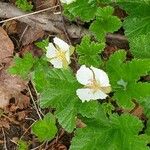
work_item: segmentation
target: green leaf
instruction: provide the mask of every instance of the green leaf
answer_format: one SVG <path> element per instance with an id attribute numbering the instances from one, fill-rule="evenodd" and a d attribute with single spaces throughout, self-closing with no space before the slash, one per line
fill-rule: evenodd
<path id="1" fill-rule="evenodd" d="M 143 108 L 144 109 L 144 113 L 146 117 L 150 118 L 150 97 L 147 97 L 143 99 L 139 99 L 138 101 Z"/>
<path id="2" fill-rule="evenodd" d="M 94 34 L 99 41 L 103 41 L 104 40 L 107 33 L 113 33 L 113 32 L 118 30 L 121 26 L 121 22 L 119 18 L 115 16 L 112 15 L 114 11 L 114 9 L 112 7 L 108 6 L 107 7 L 101 8 L 100 7 L 97 11 L 97 16 L 95 21 L 91 24 L 90 29 Z"/>
<path id="3" fill-rule="evenodd" d="M 149 41 L 150 34 L 145 34 L 147 35 L 143 35 L 132 38 L 132 41 L 130 43 L 130 49 L 132 53 L 135 58 L 144 58 L 142 59 L 146 58 L 150 58 L 150 39 Z"/>
<path id="4" fill-rule="evenodd" d="M 150 119 L 148 119 L 146 126 L 147 127 L 145 131 L 146 134 L 150 136 Z"/>
<path id="5" fill-rule="evenodd" d="M 126 35 L 130 38 L 135 37 L 137 37 L 141 35 L 144 35 L 150 32 L 150 18 L 149 14 L 150 10 L 150 1 L 140 0 L 128 0 L 130 1 L 122 0 L 118 0 L 118 4 L 124 9 L 126 10 L 129 15 L 125 20 L 124 22 L 124 26 Z"/>
<path id="6" fill-rule="evenodd" d="M 123 9 L 127 11 L 128 15 L 128 17 L 126 17 L 123 24 L 124 26 L 125 31 L 125 35 L 128 37 L 130 44 L 131 50 L 135 56 L 135 57 L 142 58 L 150 58 L 150 52 L 149 48 L 150 42 L 148 34 L 150 33 L 150 13 L 150 1 L 146 0 L 117 0 L 117 2 Z"/>
<path id="7" fill-rule="evenodd" d="M 128 14 L 134 16 L 132 15 L 137 16 L 145 16 L 149 14 L 150 6 L 149 8 L 150 4 L 150 1 L 146 0 L 127 0 L 129 1 L 123 0 L 116 0 L 116 3 L 120 5 L 122 8 L 126 10 Z"/>
<path id="8" fill-rule="evenodd" d="M 105 46 L 105 43 L 99 43 L 91 42 L 90 37 L 88 36 L 87 36 L 83 37 L 83 38 L 80 45 L 77 45 L 76 49 L 78 54 L 79 54 L 80 58 L 79 56 L 79 64 L 83 65 L 84 64 L 90 67 L 91 65 L 97 67 L 99 67 L 101 63 L 100 53 L 101 53 Z"/>
<path id="9" fill-rule="evenodd" d="M 84 116 L 90 117 L 94 116 L 98 108 L 98 105 L 96 101 L 88 103 L 82 103 L 81 100 L 79 100 L 76 94 L 76 91 L 80 86 L 76 79 L 75 78 L 71 70 L 52 69 L 48 71 L 47 77 L 47 85 L 45 85 L 45 89 L 41 95 L 40 102 L 41 107 L 45 108 L 46 107 L 56 108 L 55 114 L 58 119 L 58 121 L 62 126 L 64 128 L 69 132 L 72 132 L 76 125 L 76 118 L 78 114 L 79 113 Z M 90 106 L 90 110 L 89 108 L 88 106 Z M 35 83 L 38 84 L 38 83 L 39 82 Z"/>
<path id="10" fill-rule="evenodd" d="M 77 130 L 74 137 L 72 141 L 70 150 L 89 150 L 90 147 L 90 150 L 131 150 L 135 149 L 142 150 L 148 150 L 148 146 L 147 148 L 146 146 L 148 142 L 143 137 L 138 135 L 139 131 L 141 131 L 143 126 L 142 122 L 136 117 L 132 116 L 128 114 L 124 114 L 120 116 L 116 115 L 112 115 L 109 119 L 103 116 L 101 118 L 101 112 L 99 112 L 96 117 L 95 119 L 89 119 L 86 123 L 87 127 L 78 129 Z"/>
<path id="11" fill-rule="evenodd" d="M 21 76 L 23 78 L 27 78 L 29 73 L 30 73 L 31 70 L 36 60 L 32 55 L 31 53 L 26 53 L 23 58 L 17 57 L 17 55 L 14 59 L 14 65 L 12 66 L 8 69 L 9 73 Z"/>
<path id="12" fill-rule="evenodd" d="M 111 56 L 107 63 L 106 67 L 107 67 L 108 74 L 113 91 L 115 92 L 113 97 L 117 100 L 118 104 L 122 107 L 131 109 L 133 106 L 132 100 L 135 99 L 144 98 L 148 96 L 150 96 L 150 84 L 148 83 L 143 83 L 139 82 L 141 76 L 148 74 L 148 71 L 150 71 L 150 63 L 149 59 L 143 59 L 145 60 L 137 59 L 133 59 L 132 61 L 124 62 L 125 61 L 126 53 L 125 51 L 119 51 L 117 52 Z"/>
<path id="13" fill-rule="evenodd" d="M 111 115 L 112 113 L 115 109 L 115 107 L 110 103 L 103 103 L 102 106 L 103 109 L 106 114 Z"/>
<path id="14" fill-rule="evenodd" d="M 142 105 L 144 109 L 144 115 L 145 115 L 147 119 L 145 132 L 149 137 L 150 135 L 150 97 L 148 97 L 146 98 L 141 100 L 140 103 Z M 141 101 L 142 101 L 142 102 L 141 103 Z"/>
<path id="15" fill-rule="evenodd" d="M 59 69 L 52 69 L 47 72 L 47 85 L 45 85 L 45 89 L 42 94 L 41 97 L 40 105 L 43 107 L 56 106 L 57 108 L 57 104 L 59 107 L 59 104 L 62 100 L 62 103 L 65 99 L 70 98 L 70 99 L 76 95 L 76 93 L 75 93 L 78 86 L 78 83 L 73 75 L 72 71 L 71 70 Z M 38 82 L 35 84 L 38 85 Z M 47 92 L 48 91 L 50 92 Z"/>
<path id="16" fill-rule="evenodd" d="M 78 113 L 82 115 L 84 117 L 89 118 L 93 118 L 97 112 L 98 110 L 98 102 L 96 101 L 91 101 L 82 103 L 81 100 L 78 106 L 81 108 L 78 108 Z"/>
<path id="17" fill-rule="evenodd" d="M 48 75 L 48 71 L 51 69 L 49 65 L 48 64 L 47 60 L 45 60 L 42 58 L 38 60 L 36 64 L 36 68 L 35 66 L 34 71 L 32 74 L 32 82 L 34 85 L 37 91 L 38 92 L 40 93 L 44 91 L 46 86 L 48 83 L 47 79 Z"/>
<path id="18" fill-rule="evenodd" d="M 19 140 L 18 143 L 17 150 L 27 150 L 28 148 L 27 142 L 23 141 L 24 140 Z"/>
<path id="19" fill-rule="evenodd" d="M 45 51 L 46 51 L 46 47 L 48 47 L 49 43 L 49 38 L 46 39 L 39 42 L 36 42 L 35 45 L 39 48 L 40 48 Z"/>
<path id="20" fill-rule="evenodd" d="M 33 5 L 31 3 L 26 0 L 16 0 L 16 3 L 17 7 L 24 11 L 31 11 L 33 7 Z"/>
<path id="21" fill-rule="evenodd" d="M 40 120 L 36 122 L 32 125 L 32 132 L 37 136 L 40 141 L 48 141 L 52 140 L 55 136 L 58 130 L 55 124 L 56 124 L 56 120 L 54 116 L 50 113 L 49 113 L 45 115 L 43 120 Z"/>
<path id="22" fill-rule="evenodd" d="M 86 0 L 76 0 L 76 1 L 72 3 L 69 5 L 64 6 L 65 12 L 64 10 L 65 14 L 65 15 L 70 16 L 72 17 L 70 18 L 75 18 L 79 17 L 82 21 L 86 21 L 89 22 L 89 21 L 94 19 L 96 11 L 97 11 L 96 1 Z"/>

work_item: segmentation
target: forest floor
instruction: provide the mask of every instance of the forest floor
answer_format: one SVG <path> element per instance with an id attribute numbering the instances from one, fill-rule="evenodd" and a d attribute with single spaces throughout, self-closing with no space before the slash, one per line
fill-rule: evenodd
<path id="1" fill-rule="evenodd" d="M 86 32 L 86 25 L 81 22 L 72 23 L 65 19 L 60 15 L 55 17 L 56 12 L 60 12 L 61 9 L 57 0 L 33 0 L 32 2 L 34 5 L 34 12 L 40 11 L 36 14 L 40 17 L 29 15 L 28 17 L 32 17 L 32 22 L 27 19 L 27 17 L 14 18 L 15 16 L 19 16 L 24 15 L 24 12 L 18 10 L 15 6 L 15 0 L 1 0 L 0 5 L 4 2 L 8 3 L 7 7 L 3 8 L 2 12 L 6 11 L 6 16 L 0 13 L 0 21 L 4 21 L 0 25 L 0 102 L 0 150 L 13 150 L 17 149 L 18 141 L 22 140 L 27 141 L 30 150 L 67 150 L 69 147 L 71 139 L 73 136 L 73 134 L 66 133 L 61 127 L 55 139 L 49 142 L 44 143 L 40 143 L 36 137 L 31 132 L 31 127 L 34 122 L 39 119 L 38 113 L 45 114 L 48 110 L 41 110 L 36 103 L 37 101 L 37 96 L 35 91 L 31 83 L 28 83 L 18 77 L 8 74 L 7 69 L 12 63 L 13 58 L 15 55 L 22 56 L 29 51 L 39 58 L 42 54 L 42 52 L 35 44 L 35 42 L 40 41 L 49 37 L 50 39 L 56 36 L 60 37 L 65 40 L 74 45 L 80 42 L 82 36 L 82 32 Z M 122 28 L 121 30 L 117 32 L 106 37 L 107 45 L 103 53 L 103 57 L 107 59 L 112 53 L 121 48 L 128 50 L 128 42 L 124 36 L 124 32 Z M 48 24 L 43 25 L 39 28 L 35 28 L 35 24 L 37 25 L 41 24 L 42 17 L 50 16 L 44 20 Z M 120 10 L 116 10 L 116 14 L 122 19 L 126 14 Z M 141 115 L 141 109 L 137 108 L 134 112 L 136 116 L 137 115 Z M 43 11 L 41 14 L 40 10 L 49 8 L 54 8 L 52 9 Z M 128 58 L 132 57 L 129 52 Z M 15 19 L 6 20 L 8 18 L 13 18 Z M 56 25 L 51 27 L 51 24 Z"/>

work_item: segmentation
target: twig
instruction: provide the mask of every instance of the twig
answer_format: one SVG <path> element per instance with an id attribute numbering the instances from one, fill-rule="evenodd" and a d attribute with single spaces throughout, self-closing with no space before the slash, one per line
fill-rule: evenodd
<path id="1" fill-rule="evenodd" d="M 52 13 L 52 12 L 47 15 L 48 14 L 41 14 L 41 12 L 43 12 L 47 10 L 51 10 L 51 9 L 59 7 L 57 6 L 59 5 L 45 9 L 38 11 L 30 13 L 28 13 L 28 14 L 24 12 L 12 5 L 8 3 L 2 2 L 0 2 L 0 18 L 11 18 L 1 21 L 1 23 L 7 21 L 9 21 L 15 19 L 22 22 L 27 24 L 36 29 L 42 28 L 44 30 L 53 32 L 58 33 L 60 32 L 60 30 L 56 28 L 54 23 L 52 23 L 52 19 L 56 24 L 60 21 L 58 16 Z"/>
<path id="2" fill-rule="evenodd" d="M 60 15 L 52 13 L 46 14 L 39 14 L 33 15 L 33 13 L 29 15 L 28 15 L 12 5 L 8 4 L 9 3 L 0 2 L 0 18 L 12 18 L 18 16 L 17 19 L 18 20 L 27 24 L 34 28 L 40 28 L 46 31 L 48 31 L 52 33 L 62 33 L 62 32 L 64 29 L 62 18 L 60 13 Z M 67 32 L 71 38 L 80 38 L 87 34 L 90 35 L 91 33 L 86 29 L 81 26 L 78 26 L 74 24 L 70 24 L 68 20 L 67 21 L 65 17 L 65 24 Z M 119 48 L 123 48 L 128 49 L 128 42 L 127 38 L 123 35 L 115 34 L 107 34 L 106 37 L 107 44 L 116 46 Z M 23 18 L 20 18 L 21 15 Z M 57 8 L 59 6 L 58 4 Z M 49 7 L 48 9 L 50 9 Z M 23 17 L 24 15 L 25 17 Z"/>
<path id="3" fill-rule="evenodd" d="M 47 11 L 58 7 L 60 5 L 56 5 L 56 6 L 51 7 L 37 11 L 30 13 L 18 16 L 4 20 L 0 21 L 0 23 L 4 23 L 12 20 L 19 19 L 25 17 L 31 16 L 32 15 L 39 14 L 39 13 Z"/>
<path id="4" fill-rule="evenodd" d="M 18 143 L 9 137 L 8 137 L 10 141 L 18 146 Z"/>
<path id="5" fill-rule="evenodd" d="M 41 115 L 36 104 L 33 96 L 30 88 L 28 84 L 28 88 L 30 95 L 32 101 L 37 113 L 39 117 L 39 119 L 42 119 Z"/>
<path id="6" fill-rule="evenodd" d="M 61 129 L 60 134 L 59 132 L 59 136 L 58 134 L 55 140 L 56 144 L 60 138 L 61 140 L 61 137 L 64 135 L 65 131 L 64 129 Z"/>
<path id="7" fill-rule="evenodd" d="M 34 122 L 37 121 L 35 119 L 26 117 L 25 119 L 28 120 L 30 120 Z"/>
<path id="8" fill-rule="evenodd" d="M 24 38 L 24 35 L 28 29 L 30 27 L 27 25 L 24 30 L 20 37 L 19 42 L 20 45 L 20 41 L 21 43 L 23 36 Z"/>
<path id="9" fill-rule="evenodd" d="M 32 123 L 25 131 L 20 138 L 21 140 L 26 133 L 27 133 L 34 123 Z"/>
<path id="10" fill-rule="evenodd" d="M 60 0 L 58 0 L 60 11 L 60 13 L 62 20 L 64 31 L 65 34 L 68 41 L 71 46 L 72 44 L 72 43 L 70 39 L 69 35 L 66 28 L 64 17 L 62 13 L 62 8 Z"/>
<path id="11" fill-rule="evenodd" d="M 30 149 L 31 150 L 37 150 L 38 149 L 46 143 L 44 141 L 42 144 L 34 148 Z"/>
<path id="12" fill-rule="evenodd" d="M 0 18 L 14 18 L 20 21 L 29 25 L 34 28 L 41 28 L 46 31 L 50 31 L 52 33 L 61 33 L 63 30 L 63 25 L 61 15 L 57 15 L 52 12 L 47 15 L 48 14 L 40 14 L 32 15 L 28 15 L 24 12 L 14 6 L 4 2 L 0 2 Z M 79 38 L 81 37 L 88 32 L 87 30 L 81 27 L 79 27 L 73 24 L 72 25 L 68 24 L 66 24 L 67 31 L 70 36 L 71 37 L 75 38 Z M 18 16 L 17 18 L 15 17 Z M 21 18 L 19 17 L 22 16 Z"/>
<path id="13" fill-rule="evenodd" d="M 64 30 L 63 30 L 70 45 L 72 45 L 72 43 L 70 39 L 70 36 L 69 36 L 65 22 L 64 15 L 63 17 L 62 10 L 63 12 L 60 0 L 58 0 L 60 8 L 60 12 L 62 20 Z M 74 52 L 72 55 L 72 59 L 73 57 L 75 64 L 77 70 L 79 67 L 75 54 Z"/>
<path id="14" fill-rule="evenodd" d="M 13 122 L 13 123 L 18 125 L 19 123 L 19 122 L 12 119 L 6 115 L 4 114 L 2 114 L 3 117 L 7 119 L 11 122 Z"/>
<path id="15" fill-rule="evenodd" d="M 34 84 L 31 82 L 32 86 L 37 97 L 37 101 L 38 99 L 38 93 L 36 89 Z M 44 115 L 40 107 L 38 107 L 38 109 L 41 115 L 44 116 Z"/>
<path id="16" fill-rule="evenodd" d="M 2 126 L 2 130 L 4 141 L 4 150 L 8 150 L 7 147 L 7 142 L 5 133 L 3 128 Z"/>

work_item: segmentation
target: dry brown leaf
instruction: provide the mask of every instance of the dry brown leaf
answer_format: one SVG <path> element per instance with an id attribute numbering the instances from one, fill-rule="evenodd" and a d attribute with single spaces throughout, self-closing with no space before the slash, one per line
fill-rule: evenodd
<path id="1" fill-rule="evenodd" d="M 77 118 L 76 123 L 76 127 L 79 128 L 85 128 L 86 126 L 86 124 L 81 121 L 81 120 Z"/>
<path id="2" fill-rule="evenodd" d="M 141 118 L 143 114 L 143 108 L 140 106 L 138 106 L 132 113 L 132 115 L 137 116 L 139 118 Z"/>
<path id="3" fill-rule="evenodd" d="M 105 58 L 109 58 L 111 54 L 112 54 L 119 49 L 115 46 L 111 46 L 107 45 L 108 46 L 104 49 L 103 56 Z"/>
<path id="4" fill-rule="evenodd" d="M 13 56 L 14 46 L 12 42 L 8 36 L 5 30 L 1 27 L 0 28 L 0 64 L 3 63 L 9 62 L 7 61 L 10 60 L 10 57 Z"/>
<path id="5" fill-rule="evenodd" d="M 19 53 L 20 56 L 22 56 L 27 52 L 29 52 L 33 54 L 33 56 L 39 57 L 42 56 L 43 52 L 41 49 L 36 46 L 34 46 L 36 45 L 32 43 L 32 44 L 27 45 L 21 48 L 20 52 Z"/>
<path id="6" fill-rule="evenodd" d="M 17 95 L 21 93 L 19 92 L 22 91 L 24 89 L 26 89 L 26 85 L 25 81 L 24 81 L 18 77 L 14 76 L 11 75 L 6 72 L 6 70 L 1 70 L 0 73 L 0 97 L 1 101 L 0 104 L 0 108 L 5 109 L 8 104 L 9 104 L 9 100 L 13 97 L 16 98 L 20 95 Z"/>
<path id="7" fill-rule="evenodd" d="M 18 120 L 20 121 L 25 119 L 26 117 L 26 112 L 24 111 L 20 111 L 22 112 L 18 112 Z"/>
<path id="8" fill-rule="evenodd" d="M 21 94 L 23 93 L 18 93 L 15 99 L 14 98 L 12 103 L 11 101 L 8 108 L 9 112 L 16 112 L 18 110 L 22 110 L 28 108 L 30 105 L 30 98 L 28 96 Z"/>
<path id="9" fill-rule="evenodd" d="M 47 148 L 50 148 L 48 149 L 55 150 L 67 150 L 67 147 L 63 144 L 59 143 L 55 143 Z"/>
<path id="10" fill-rule="evenodd" d="M 0 118 L 0 129 L 3 127 L 9 129 L 10 127 L 9 122 L 7 118 Z"/>
<path id="11" fill-rule="evenodd" d="M 45 9 L 46 8 L 55 6 L 57 2 L 57 0 L 36 0 L 35 2 L 36 10 L 38 10 Z"/>
<path id="12" fill-rule="evenodd" d="M 0 140 L 0 144 L 4 144 L 4 141 L 2 140 Z"/>
<path id="13" fill-rule="evenodd" d="M 18 95 L 18 98 L 16 100 L 16 105 L 18 109 L 25 109 L 25 108 L 29 107 L 30 103 L 30 98 L 27 96 L 22 94 L 21 93 L 19 97 Z"/>
<path id="14" fill-rule="evenodd" d="M 4 28 L 10 36 L 11 33 L 12 34 L 14 34 L 18 32 L 17 25 L 17 21 L 13 20 L 9 21 L 4 24 Z"/>
<path id="15" fill-rule="evenodd" d="M 44 35 L 44 31 L 42 29 L 38 28 L 39 29 L 35 28 L 37 29 L 30 27 L 26 28 L 28 29 L 24 29 L 24 32 L 23 30 L 21 37 L 22 35 L 22 45 L 24 46 L 29 44 L 37 40 L 38 39 L 43 37 Z"/>

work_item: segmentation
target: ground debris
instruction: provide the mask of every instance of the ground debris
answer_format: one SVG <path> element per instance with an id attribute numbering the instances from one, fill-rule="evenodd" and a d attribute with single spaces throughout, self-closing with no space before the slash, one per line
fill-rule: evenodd
<path id="1" fill-rule="evenodd" d="M 1 27 L 0 28 L 0 64 L 3 63 L 5 63 L 9 61 L 11 59 L 9 58 L 13 56 L 14 46 L 12 42 L 8 36 L 5 30 Z"/>
<path id="2" fill-rule="evenodd" d="M 3 69 L 3 70 L 0 71 L 0 97 L 1 100 L 0 107 L 1 108 L 5 109 L 6 107 L 7 105 L 8 107 L 9 101 L 12 98 L 18 98 L 18 95 L 19 97 L 21 91 L 25 89 L 26 89 L 26 82 L 19 78 L 20 77 L 14 76 L 13 76 L 7 73 L 7 71 Z"/>

